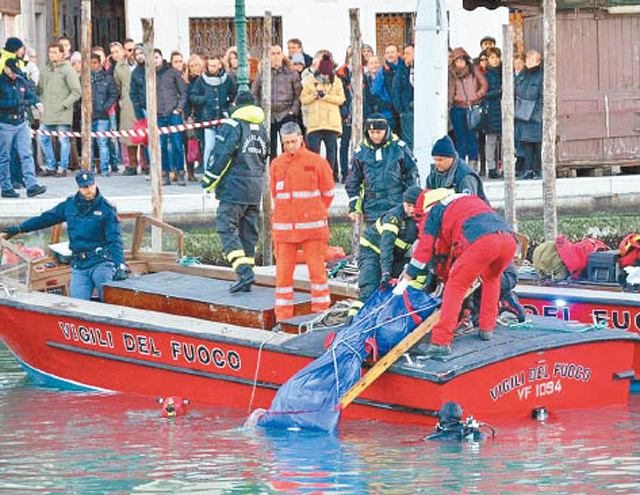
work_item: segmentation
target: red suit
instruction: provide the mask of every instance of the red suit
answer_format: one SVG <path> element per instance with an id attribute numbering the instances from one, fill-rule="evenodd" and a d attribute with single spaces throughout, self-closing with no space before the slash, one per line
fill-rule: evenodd
<path id="1" fill-rule="evenodd" d="M 432 343 L 443 346 L 451 344 L 465 292 L 480 275 L 483 284 L 479 323 L 479 330 L 489 332 L 493 331 L 497 315 L 500 292 L 500 282 L 501 274 L 512 261 L 517 248 L 517 244 L 506 221 L 481 199 L 476 196 L 456 194 L 436 203 L 431 207 L 425 220 L 411 261 L 407 269 L 407 274 L 413 278 L 421 274 L 432 260 L 437 242 L 439 252 L 451 252 L 455 261 L 449 274 L 445 287 L 440 317 L 432 332 Z"/>
<path id="2" fill-rule="evenodd" d="M 274 202 L 273 217 L 273 238 L 275 246 L 276 264 L 276 294 L 275 311 L 277 322 L 294 317 L 294 298 L 293 279 L 298 245 L 301 245 L 309 272 L 311 287 L 312 311 L 319 312 L 326 310 L 331 303 L 325 264 L 325 257 L 330 231 L 328 225 L 328 209 L 333 199 L 334 191 L 333 172 L 328 162 L 320 156 L 302 147 L 295 154 L 285 153 L 273 160 L 270 170 L 270 191 Z"/>

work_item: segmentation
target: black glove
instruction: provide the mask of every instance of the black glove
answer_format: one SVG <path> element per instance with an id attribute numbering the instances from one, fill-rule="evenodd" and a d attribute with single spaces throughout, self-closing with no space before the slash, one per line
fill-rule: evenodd
<path id="1" fill-rule="evenodd" d="M 125 280 L 129 277 L 130 271 L 129 267 L 125 264 L 123 263 L 117 267 L 113 275 L 112 280 L 115 281 L 120 281 Z"/>
<path id="2" fill-rule="evenodd" d="M 4 229 L 3 229 L 1 233 L 5 234 L 5 238 L 8 240 L 10 239 L 19 233 L 20 233 L 20 230 L 18 226 L 9 226 Z"/>
<path id="3" fill-rule="evenodd" d="M 385 289 L 389 286 L 392 279 L 392 278 L 391 274 L 386 272 L 387 273 L 383 273 L 380 282 L 380 287 L 381 289 Z"/>

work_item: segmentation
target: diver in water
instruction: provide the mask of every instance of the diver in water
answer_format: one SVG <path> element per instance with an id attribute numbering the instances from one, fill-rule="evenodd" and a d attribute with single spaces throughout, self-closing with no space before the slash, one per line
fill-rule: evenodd
<path id="1" fill-rule="evenodd" d="M 490 429 L 492 433 L 492 437 L 495 436 L 495 430 L 490 426 L 479 422 L 470 416 L 464 421 L 462 420 L 463 412 L 461 407 L 453 401 L 449 401 L 442 406 L 438 414 L 439 421 L 435 428 L 435 432 L 425 438 L 426 440 L 437 441 L 473 441 L 477 442 L 485 439 L 486 435 L 480 431 L 482 427 L 486 427 Z"/>

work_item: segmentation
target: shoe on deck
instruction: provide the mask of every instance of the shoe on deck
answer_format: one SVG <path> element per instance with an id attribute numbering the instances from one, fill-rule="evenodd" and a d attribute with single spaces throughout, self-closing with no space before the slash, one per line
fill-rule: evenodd
<path id="1" fill-rule="evenodd" d="M 255 281 L 255 276 L 252 271 L 251 273 L 241 276 L 235 283 L 230 286 L 229 290 L 232 294 L 240 292 L 251 292 L 251 287 Z"/>
<path id="2" fill-rule="evenodd" d="M 34 197 L 45 193 L 46 191 L 46 187 L 42 185 L 38 185 L 27 189 L 27 196 L 30 197 Z"/>
<path id="3" fill-rule="evenodd" d="M 451 354 L 451 346 L 447 345 L 428 344 L 422 343 L 415 347 L 415 353 L 422 356 L 430 358 L 441 357 L 447 356 Z"/>
<path id="4" fill-rule="evenodd" d="M 492 332 L 489 331 L 479 330 L 479 334 L 478 335 L 480 339 L 480 340 L 487 341 L 491 340 L 492 336 Z"/>

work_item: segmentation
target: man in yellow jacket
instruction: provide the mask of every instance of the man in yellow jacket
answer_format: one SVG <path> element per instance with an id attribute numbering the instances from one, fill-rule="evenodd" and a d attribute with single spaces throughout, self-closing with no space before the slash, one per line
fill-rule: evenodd
<path id="1" fill-rule="evenodd" d="M 18 59 L 18 69 L 23 70 L 26 64 L 23 59 L 25 54 L 25 47 L 23 42 L 18 37 L 9 37 L 6 41 L 0 57 L 0 75 L 4 69 L 5 65 L 8 59 Z"/>
<path id="2" fill-rule="evenodd" d="M 339 107 L 346 101 L 342 81 L 334 75 L 334 65 L 329 55 L 325 54 L 319 64 L 318 69 L 314 77 L 309 77 L 306 81 L 300 97 L 301 104 L 307 107 L 307 144 L 310 150 L 316 153 L 320 152 L 321 141 L 325 144 L 327 160 L 332 168 L 334 181 L 339 182 L 338 167 L 336 158 L 337 152 L 337 139 L 342 133 L 342 120 Z"/>

